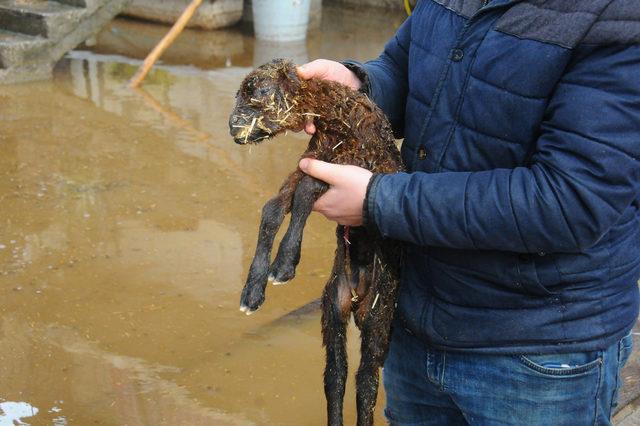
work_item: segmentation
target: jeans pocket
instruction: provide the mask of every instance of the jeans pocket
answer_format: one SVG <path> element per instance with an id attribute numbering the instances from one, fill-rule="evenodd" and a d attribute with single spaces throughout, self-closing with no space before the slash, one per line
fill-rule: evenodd
<path id="1" fill-rule="evenodd" d="M 410 417 L 405 416 L 401 416 L 391 410 L 387 407 L 385 408 L 383 413 L 388 425 L 392 426 L 409 425 L 413 424 L 417 425 L 420 424 L 419 419 L 414 419 Z"/>
<path id="2" fill-rule="evenodd" d="M 612 398 L 611 406 L 613 410 L 618 404 L 619 392 L 622 386 L 622 380 L 621 376 L 622 370 L 629 358 L 632 352 L 633 348 L 633 336 L 631 332 L 622 338 L 618 344 L 618 362 L 617 369 L 616 384 Z"/>
<path id="3" fill-rule="evenodd" d="M 519 356 L 520 363 L 528 369 L 533 371 L 541 375 L 553 378 L 559 378 L 587 374 L 599 368 L 603 361 L 602 352 L 598 351 L 584 352 L 561 354 L 549 354 L 545 355 L 525 354 Z"/>

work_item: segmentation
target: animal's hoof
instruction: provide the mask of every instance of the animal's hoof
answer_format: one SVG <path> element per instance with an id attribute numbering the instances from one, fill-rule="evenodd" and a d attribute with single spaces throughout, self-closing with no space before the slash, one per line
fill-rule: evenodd
<path id="1" fill-rule="evenodd" d="M 240 311 L 245 313 L 248 316 L 254 313 L 257 309 L 252 309 L 245 305 L 241 305 L 240 307 Z"/>
<path id="2" fill-rule="evenodd" d="M 264 298 L 255 302 L 252 303 L 249 298 L 243 296 L 241 300 L 240 307 L 240 311 L 244 312 L 246 315 L 250 315 L 256 311 L 260 308 L 264 300 Z"/>
<path id="3" fill-rule="evenodd" d="M 276 259 L 270 269 L 269 280 L 275 285 L 280 285 L 285 284 L 290 281 L 295 277 L 295 267 L 293 266 L 284 264 Z"/>
<path id="4" fill-rule="evenodd" d="M 284 281 L 277 280 L 274 275 L 270 274 L 268 278 L 268 281 L 272 283 L 272 284 L 276 286 L 281 285 L 287 284 L 290 280 Z"/>
<path id="5" fill-rule="evenodd" d="M 258 310 L 263 303 L 265 299 L 264 291 L 264 287 L 266 284 L 266 276 L 263 282 L 265 284 L 257 285 L 252 285 L 248 282 L 243 291 L 241 296 L 240 303 L 240 310 L 248 315 Z"/>

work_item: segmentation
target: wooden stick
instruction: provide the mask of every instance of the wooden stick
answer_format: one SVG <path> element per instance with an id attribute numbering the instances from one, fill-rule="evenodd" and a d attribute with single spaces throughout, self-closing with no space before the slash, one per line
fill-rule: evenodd
<path id="1" fill-rule="evenodd" d="M 186 25 L 202 2 L 204 0 L 193 0 L 189 6 L 184 11 L 170 30 L 156 46 L 145 59 L 141 66 L 129 83 L 129 88 L 135 88 L 139 86 L 155 63 L 162 54 L 175 40 L 183 30 Z"/>

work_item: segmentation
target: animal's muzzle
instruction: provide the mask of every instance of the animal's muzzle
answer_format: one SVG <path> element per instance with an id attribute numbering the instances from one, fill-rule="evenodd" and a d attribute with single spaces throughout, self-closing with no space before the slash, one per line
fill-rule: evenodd
<path id="1" fill-rule="evenodd" d="M 229 131 L 231 136 L 235 137 L 240 131 L 242 127 L 241 120 L 237 115 L 232 114 L 229 119 Z"/>

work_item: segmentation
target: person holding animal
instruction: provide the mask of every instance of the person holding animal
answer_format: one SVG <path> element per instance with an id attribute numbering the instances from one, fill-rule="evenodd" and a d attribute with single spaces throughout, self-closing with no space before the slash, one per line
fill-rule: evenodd
<path id="1" fill-rule="evenodd" d="M 402 154 L 407 173 L 375 174 L 360 168 L 304 159 L 298 164 L 304 172 L 330 185 L 313 208 L 340 225 L 362 226 L 404 243 L 405 252 L 391 344 L 383 374 L 387 398 L 386 416 L 392 425 L 547 425 L 609 425 L 622 379 L 619 373 L 632 350 L 631 330 L 638 316 L 640 264 L 640 166 L 640 9 L 630 0 L 587 0 L 582 2 L 549 0 L 421 0 L 378 58 L 365 63 L 318 60 L 299 67 L 299 76 L 337 81 L 367 93 L 388 116 L 396 136 L 403 139 Z"/>

